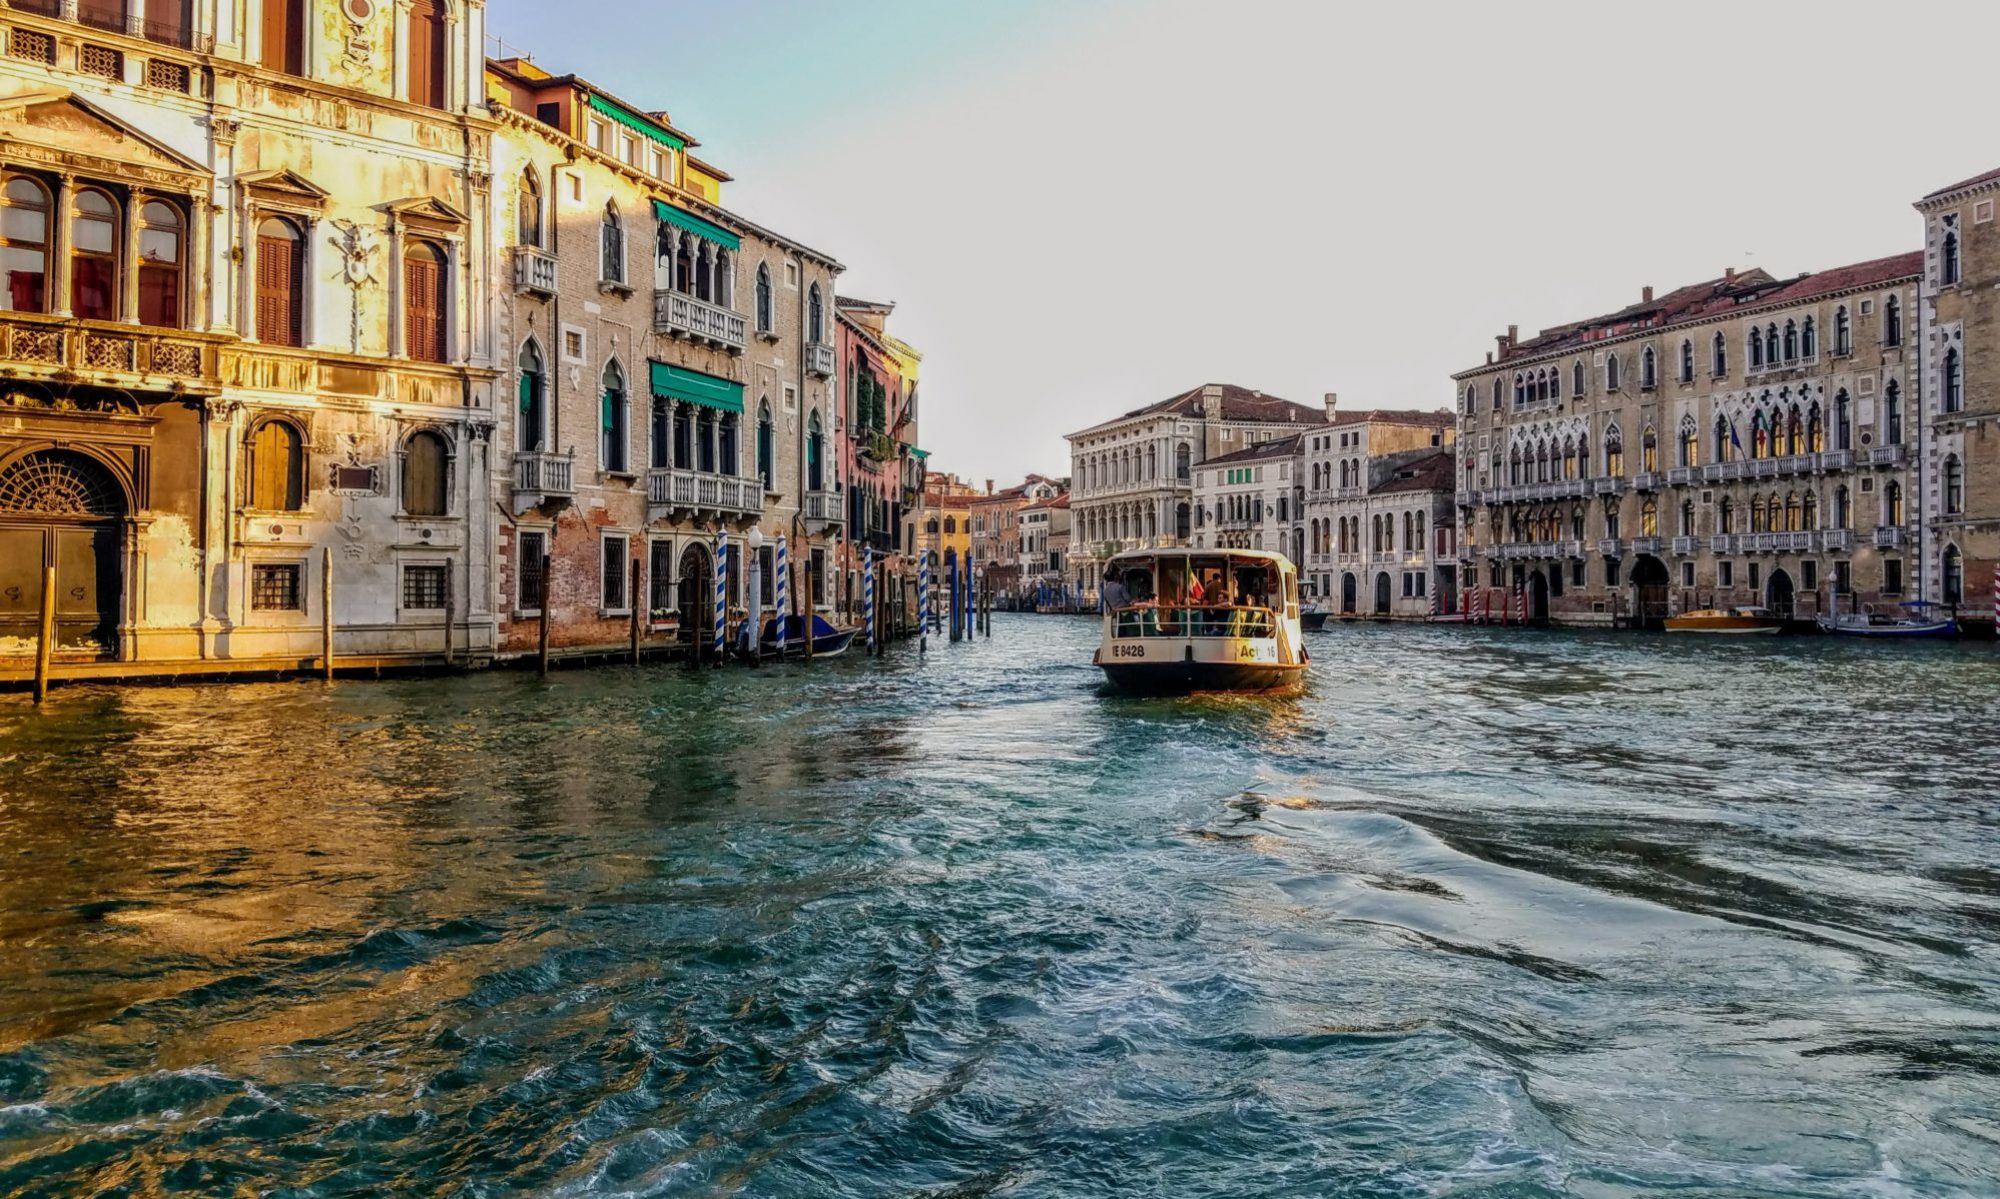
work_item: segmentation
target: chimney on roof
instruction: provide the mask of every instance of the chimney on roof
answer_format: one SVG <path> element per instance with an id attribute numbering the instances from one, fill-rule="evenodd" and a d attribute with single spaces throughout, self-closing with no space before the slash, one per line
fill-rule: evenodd
<path id="1" fill-rule="evenodd" d="M 990 495 L 994 493 L 995 488 L 995 484 L 992 478 L 985 479 L 985 488 L 986 494 Z"/>
<path id="2" fill-rule="evenodd" d="M 1202 412 L 1204 420 L 1213 421 L 1221 421 L 1223 414 L 1222 404 L 1223 386 L 1210 384 L 1203 387 L 1201 392 Z"/>
<path id="3" fill-rule="evenodd" d="M 1323 398 L 1327 423 L 1332 423 L 1335 419 L 1337 407 L 1337 392 L 1330 391 L 1325 393 Z"/>
<path id="4" fill-rule="evenodd" d="M 1736 273 L 1733 267 L 1726 267 L 1723 278 L 1726 285 L 1735 281 Z"/>
<path id="5" fill-rule="evenodd" d="M 1642 289 L 1642 302 L 1647 303 L 1651 303 L 1654 298 L 1654 289 L 1652 285 L 1645 285 Z"/>

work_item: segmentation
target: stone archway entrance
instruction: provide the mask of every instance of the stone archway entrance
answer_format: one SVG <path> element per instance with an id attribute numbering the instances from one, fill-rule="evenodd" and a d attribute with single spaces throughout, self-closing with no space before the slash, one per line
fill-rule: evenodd
<path id="1" fill-rule="evenodd" d="M 1773 571 L 1768 579 L 1766 593 L 1766 606 L 1774 616 L 1787 621 L 1793 619 L 1795 614 L 1795 588 L 1789 573 L 1782 569 Z"/>
<path id="2" fill-rule="evenodd" d="M 1543 573 L 1538 570 L 1529 573 L 1526 585 L 1526 606 L 1525 619 L 1530 623 L 1546 623 L 1549 619 L 1549 584 Z"/>
<path id="3" fill-rule="evenodd" d="M 22 454 L 0 470 L 0 638 L 31 644 L 38 635 L 43 571 L 48 566 L 56 567 L 56 648 L 106 655 L 116 652 L 122 592 L 121 532 L 126 505 L 123 489 L 105 466 L 86 454 L 51 447 Z"/>
<path id="4" fill-rule="evenodd" d="M 1390 615 L 1392 600 L 1392 584 L 1387 572 L 1378 573 L 1375 585 L 1374 615 L 1385 616 Z"/>
<path id="5" fill-rule="evenodd" d="M 1663 561 L 1651 555 L 1640 555 L 1633 565 L 1631 579 L 1636 595 L 1636 604 L 1633 616 L 1636 624 L 1641 628 L 1662 629 L 1669 612 L 1669 574 Z"/>
<path id="6" fill-rule="evenodd" d="M 712 558 L 708 547 L 699 542 L 692 542 L 683 549 L 679 562 L 677 594 L 681 615 L 681 627 L 685 636 L 697 645 L 706 646 L 713 641 L 714 613 Z"/>
<path id="7" fill-rule="evenodd" d="M 1341 593 L 1341 613 L 1345 615 L 1351 615 L 1356 613 L 1358 604 L 1356 576 L 1352 572 L 1342 574 Z"/>

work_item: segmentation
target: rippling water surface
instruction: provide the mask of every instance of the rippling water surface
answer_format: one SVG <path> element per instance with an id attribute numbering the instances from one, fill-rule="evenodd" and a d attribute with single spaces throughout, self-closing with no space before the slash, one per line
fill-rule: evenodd
<path id="1" fill-rule="evenodd" d="M 1992 1195 L 2000 1186 L 2000 656 L 1991 646 L 1895 647 L 1787 639 L 1751 643 L 1361 626 L 1319 633 L 1311 692 L 1294 700 L 1131 701 L 1099 693 L 1089 621 L 997 616 L 991 642 L 799 667 L 697 674 L 670 667 L 375 683 L 59 690 L 44 713 L 0 697 L 0 1194 L 1008 1196 L 1438 1194 Z"/>

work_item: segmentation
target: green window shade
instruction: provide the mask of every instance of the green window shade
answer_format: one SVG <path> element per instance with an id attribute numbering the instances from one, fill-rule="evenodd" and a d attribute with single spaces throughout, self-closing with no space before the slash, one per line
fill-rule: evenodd
<path id="1" fill-rule="evenodd" d="M 742 413 L 744 409 L 743 397 L 744 385 L 700 372 L 652 360 L 650 367 L 652 393 L 656 396 L 709 407 L 725 412 Z"/>
<path id="2" fill-rule="evenodd" d="M 668 204 L 655 198 L 654 209 L 657 219 L 734 251 L 740 248 L 741 240 L 737 235 L 718 225 Z"/>
<path id="3" fill-rule="evenodd" d="M 595 93 L 590 93 L 587 98 L 588 106 L 615 122 L 648 138 L 677 150 L 685 150 L 686 142 L 650 121 L 611 103 Z"/>

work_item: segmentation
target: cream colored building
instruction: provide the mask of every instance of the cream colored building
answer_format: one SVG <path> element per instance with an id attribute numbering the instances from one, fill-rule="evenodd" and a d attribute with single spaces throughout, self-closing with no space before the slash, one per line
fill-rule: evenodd
<path id="1" fill-rule="evenodd" d="M 58 567 L 62 656 L 74 666 L 170 661 L 190 670 L 297 667 L 319 651 L 330 555 L 336 652 L 388 666 L 492 651 L 491 434 L 496 420 L 490 266 L 492 132 L 479 84 L 482 6 L 206 0 L 173 9 L 128 0 L 124 6 L 18 5 L 0 12 L 0 167 L 8 233 L 0 346 L 7 419 L 0 440 L 0 631 L 17 653 L 43 561 Z"/>
<path id="2" fill-rule="evenodd" d="M 1456 420 L 1450 411 L 1360 410 L 1337 413 L 1333 424 L 1303 437 L 1297 474 L 1299 520 L 1291 551 L 1300 568 L 1302 588 L 1317 601 L 1341 613 L 1404 616 L 1427 615 L 1433 593 L 1445 607 L 1455 600 L 1458 569 L 1451 466 L 1447 460 L 1442 481 L 1435 478 L 1440 459 L 1450 459 Z"/>
<path id="3" fill-rule="evenodd" d="M 1092 595 L 1105 557 L 1122 549 L 1188 544 L 1193 532 L 1194 468 L 1204 461 L 1323 423 L 1327 412 L 1234 385 L 1207 384 L 1068 435 L 1072 453 L 1072 550 L 1068 573 L 1081 594 Z M 1336 398 L 1327 396 L 1328 411 Z"/>
<path id="4" fill-rule="evenodd" d="M 1923 595 L 1917 563 L 1920 257 L 1912 253 L 1779 280 L 1760 270 L 1733 272 L 1656 296 L 1649 286 L 1635 304 L 1521 339 L 1511 327 L 1485 363 L 1453 376 L 1459 402 L 1457 493 L 1466 583 L 1497 611 L 1502 593 L 1519 594 L 1531 618 L 1565 623 L 1658 625 L 1671 611 L 1725 604 L 1762 604 L 1793 618 L 1892 604 Z"/>

